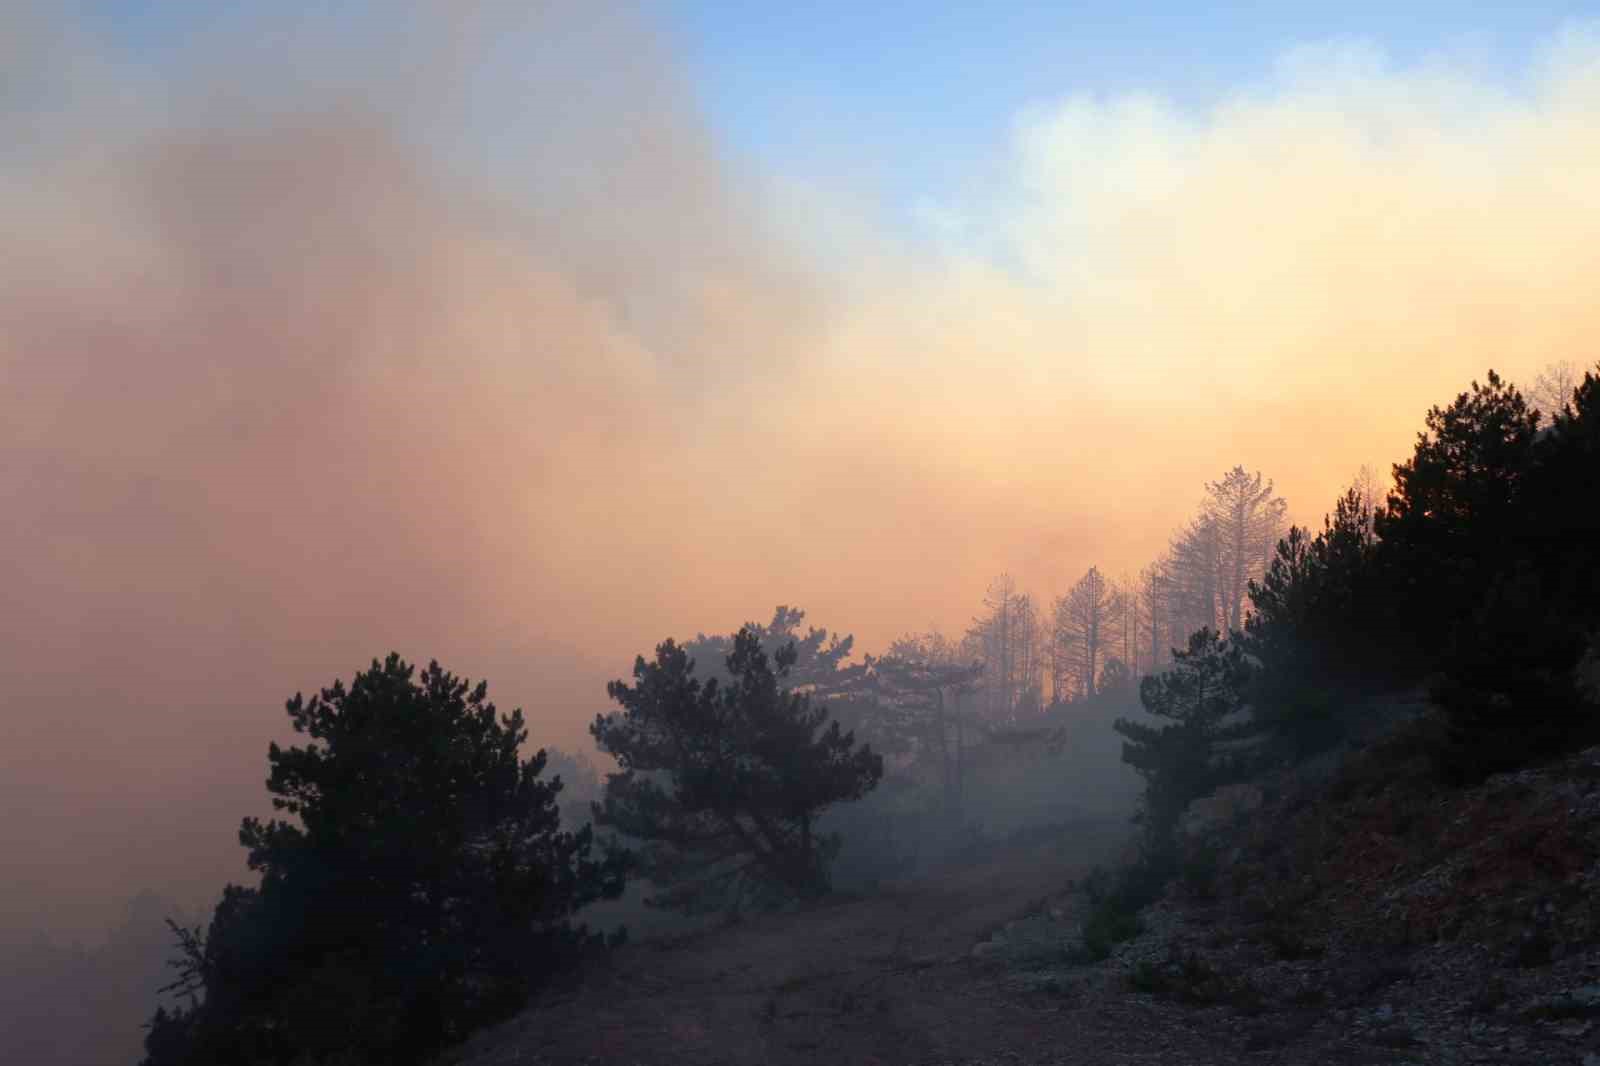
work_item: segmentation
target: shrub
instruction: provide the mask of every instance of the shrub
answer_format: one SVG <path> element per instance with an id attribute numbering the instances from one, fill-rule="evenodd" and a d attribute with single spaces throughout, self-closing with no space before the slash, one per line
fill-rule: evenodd
<path id="1" fill-rule="evenodd" d="M 1082 937 L 1084 954 L 1091 960 L 1099 961 L 1108 957 L 1116 944 L 1135 938 L 1143 931 L 1138 915 L 1144 907 L 1160 898 L 1174 873 L 1175 863 L 1170 850 L 1145 852 L 1137 862 L 1113 874 L 1098 868 L 1085 879 L 1083 888 L 1090 905 L 1089 915 L 1085 920 Z"/>

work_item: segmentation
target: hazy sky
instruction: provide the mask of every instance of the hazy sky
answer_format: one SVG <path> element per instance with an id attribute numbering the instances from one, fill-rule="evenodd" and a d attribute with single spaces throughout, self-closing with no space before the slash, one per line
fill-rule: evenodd
<path id="1" fill-rule="evenodd" d="M 83 928 L 140 887 L 176 892 L 239 875 L 238 818 L 263 807 L 266 741 L 284 733 L 283 702 L 393 649 L 488 681 L 502 707 L 524 706 L 536 739 L 571 745 L 604 701 L 602 685 L 663 636 L 728 630 L 790 602 L 875 649 L 906 629 L 963 627 L 998 570 L 1046 599 L 1093 563 L 1115 574 L 1148 562 L 1196 505 L 1202 484 L 1238 462 L 1275 478 L 1297 518 L 1315 520 L 1359 465 L 1403 458 L 1424 413 L 1492 365 L 1521 380 L 1554 359 L 1594 360 L 1600 239 L 1600 30 L 1557 5 L 1508 4 L 1501 14 L 1435 6 L 1239 9 L 1197 22 L 1185 6 L 973 8 L 963 16 L 829 2 L 755 18 L 756 5 L 669 4 L 638 13 L 555 4 L 141 5 L 6 5 L 0 13 L 0 671 L 0 849 L 19 873 L 0 898 L 0 923 Z"/>

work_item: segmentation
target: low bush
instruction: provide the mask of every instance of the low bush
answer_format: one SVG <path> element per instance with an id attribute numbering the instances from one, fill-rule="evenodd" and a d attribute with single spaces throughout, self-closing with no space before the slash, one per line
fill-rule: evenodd
<path id="1" fill-rule="evenodd" d="M 1135 938 L 1143 931 L 1138 915 L 1144 907 L 1160 898 L 1174 874 L 1174 860 L 1168 851 L 1147 851 L 1136 863 L 1113 874 L 1097 868 L 1086 880 L 1083 887 L 1090 904 L 1090 911 L 1083 928 L 1083 952 L 1090 960 L 1099 961 L 1108 957 L 1115 945 Z"/>
<path id="2" fill-rule="evenodd" d="M 1140 962 L 1128 975 L 1127 983 L 1130 990 L 1159 998 L 1196 1006 L 1228 1004 L 1248 1013 L 1260 1010 L 1262 999 L 1261 992 L 1246 979 L 1231 978 L 1219 972 L 1197 954 L 1174 949 L 1165 963 Z"/>

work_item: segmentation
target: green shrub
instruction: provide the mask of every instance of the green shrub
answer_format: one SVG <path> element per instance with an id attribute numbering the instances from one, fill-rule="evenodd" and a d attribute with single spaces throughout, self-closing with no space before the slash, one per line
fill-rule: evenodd
<path id="1" fill-rule="evenodd" d="M 1090 904 L 1090 912 L 1085 922 L 1082 936 L 1084 953 L 1091 961 L 1100 961 L 1108 957 L 1116 944 L 1135 938 L 1143 931 L 1138 915 L 1144 907 L 1160 898 L 1175 872 L 1175 863 L 1169 850 L 1147 851 L 1137 862 L 1113 874 L 1097 868 L 1085 880 L 1083 887 Z"/>
<path id="2" fill-rule="evenodd" d="M 1109 957 L 1115 945 L 1135 938 L 1144 931 L 1136 912 L 1128 910 L 1115 899 L 1107 899 L 1094 906 L 1084 926 L 1082 937 L 1084 952 L 1091 961 L 1102 961 Z"/>

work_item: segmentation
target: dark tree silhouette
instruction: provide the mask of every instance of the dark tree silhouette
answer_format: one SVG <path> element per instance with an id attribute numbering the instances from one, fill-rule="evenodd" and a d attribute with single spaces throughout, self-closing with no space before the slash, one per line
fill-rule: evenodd
<path id="1" fill-rule="evenodd" d="M 195 1005 L 174 1014 L 157 1013 L 147 1041 L 148 1064 L 311 1061 L 344 1055 L 360 1061 L 418 1062 L 479 1024 L 515 1011 L 564 956 L 587 938 L 568 921 L 584 903 L 621 892 L 623 860 L 590 861 L 590 832 L 561 832 L 556 804 L 560 783 L 540 779 L 546 757 L 519 758 L 526 732 L 520 710 L 500 717 L 481 683 L 474 687 L 433 663 L 420 675 L 393 653 L 345 686 L 338 681 L 309 700 L 297 695 L 286 705 L 293 727 L 312 741 L 304 746 L 269 748 L 272 805 L 293 820 L 245 819 L 239 834 L 260 887 L 228 886 L 204 937 L 195 929 L 180 936 L 180 987 L 195 994 Z"/>
<path id="2" fill-rule="evenodd" d="M 1385 508 L 1370 516 L 1361 491 L 1347 492 L 1316 538 L 1296 528 L 1281 542 L 1265 577 L 1249 589 L 1254 612 L 1246 627 L 1245 648 L 1263 667 L 1252 693 L 1256 715 L 1292 757 L 1339 739 L 1355 680 L 1430 680 L 1431 694 L 1445 718 L 1436 754 L 1446 777 L 1466 782 L 1590 739 L 1592 715 L 1574 675 L 1600 624 L 1600 376 L 1585 374 L 1546 426 L 1517 390 L 1492 371 L 1446 408 L 1431 408 L 1410 460 L 1394 467 L 1395 485 Z"/>
<path id="3" fill-rule="evenodd" d="M 1535 471 L 1521 499 L 1525 547 L 1544 579 L 1546 595 L 1558 594 L 1571 616 L 1581 625 L 1591 629 L 1600 624 L 1600 363 L 1581 378 L 1534 445 Z"/>
<path id="4" fill-rule="evenodd" d="M 1587 372 L 1546 428 L 1535 436 L 1524 432 L 1532 414 L 1516 421 L 1516 435 L 1497 433 L 1495 421 L 1486 417 L 1474 439 L 1487 435 L 1494 454 L 1510 451 L 1486 477 L 1481 470 L 1469 471 L 1485 484 L 1472 486 L 1476 494 L 1497 493 L 1488 499 L 1472 498 L 1474 524 L 1458 531 L 1466 543 L 1454 553 L 1477 564 L 1472 576 L 1481 578 L 1471 610 L 1453 630 L 1431 693 L 1446 714 L 1448 726 L 1439 761 L 1447 778 L 1464 782 L 1596 739 L 1595 708 L 1587 701 L 1575 673 L 1600 624 L 1600 377 Z"/>
<path id="5" fill-rule="evenodd" d="M 830 692 L 839 681 L 853 650 L 853 637 L 813 626 L 801 630 L 807 614 L 803 609 L 782 605 L 775 608 L 772 619 L 764 625 L 748 622 L 742 629 L 752 634 L 767 657 L 773 660 L 783 648 L 794 645 L 794 662 L 781 679 L 782 687 L 793 690 Z M 717 678 L 725 683 L 729 678 L 725 671 L 727 660 L 734 650 L 736 635 L 698 635 L 681 647 L 696 664 L 697 674 L 703 679 Z"/>
<path id="6" fill-rule="evenodd" d="M 726 664 L 729 680 L 701 680 L 689 655 L 670 640 L 658 646 L 654 662 L 636 659 L 633 686 L 614 680 L 607 691 L 623 710 L 598 717 L 590 729 L 599 747 L 616 758 L 622 770 L 608 778 L 603 804 L 596 806 L 595 823 L 639 843 L 640 872 L 663 890 L 648 902 L 688 912 L 815 897 L 827 890 L 827 866 L 839 840 L 813 832 L 815 817 L 829 805 L 859 798 L 878 784 L 883 760 L 868 747 L 860 747 L 805 693 L 785 690 L 781 681 L 796 655 L 792 646 L 778 651 L 775 672 L 754 631 L 747 627 L 737 634 Z"/>
<path id="7" fill-rule="evenodd" d="M 1491 370 L 1484 385 L 1476 381 L 1447 408 L 1432 407 L 1411 459 L 1394 467 L 1395 488 L 1374 521 L 1390 596 L 1386 612 L 1390 639 L 1424 661 L 1434 660 L 1448 648 L 1456 625 L 1474 610 L 1526 527 L 1519 507 L 1521 490 L 1532 463 L 1538 416 L 1519 392 Z"/>
<path id="8" fill-rule="evenodd" d="M 1252 669 L 1237 641 L 1222 638 L 1212 629 L 1201 629 L 1192 635 L 1186 649 L 1174 649 L 1170 670 L 1143 678 L 1140 685 L 1140 699 L 1148 713 L 1171 723 L 1159 726 L 1118 718 L 1113 728 L 1125 738 L 1122 758 L 1146 780 L 1144 816 L 1147 829 L 1157 838 L 1169 831 L 1187 804 L 1223 780 L 1227 769 L 1217 758 L 1217 743 L 1243 732 L 1236 723 L 1227 720 L 1241 710 Z"/>
<path id="9" fill-rule="evenodd" d="M 1444 779 L 1456 783 L 1473 783 L 1492 773 L 1596 739 L 1596 708 L 1585 699 L 1573 671 L 1588 643 L 1583 630 L 1562 603 L 1545 595 L 1543 583 L 1530 565 L 1495 580 L 1467 624 L 1459 628 L 1454 642 L 1430 688 L 1431 699 L 1446 712 L 1446 730 L 1434 757 Z"/>
<path id="10" fill-rule="evenodd" d="M 1300 758 L 1333 745 L 1343 735 L 1339 707 L 1371 678 L 1381 676 L 1386 651 L 1372 639 L 1369 622 L 1380 591 L 1373 585 L 1376 542 L 1371 530 L 1372 515 L 1360 490 L 1353 486 L 1336 503 L 1333 515 L 1325 517 L 1323 530 L 1313 537 L 1304 529 L 1294 526 L 1280 542 L 1263 579 L 1248 586 L 1253 611 L 1246 622 L 1243 645 L 1262 667 L 1253 690 L 1254 716 L 1289 758 Z"/>

